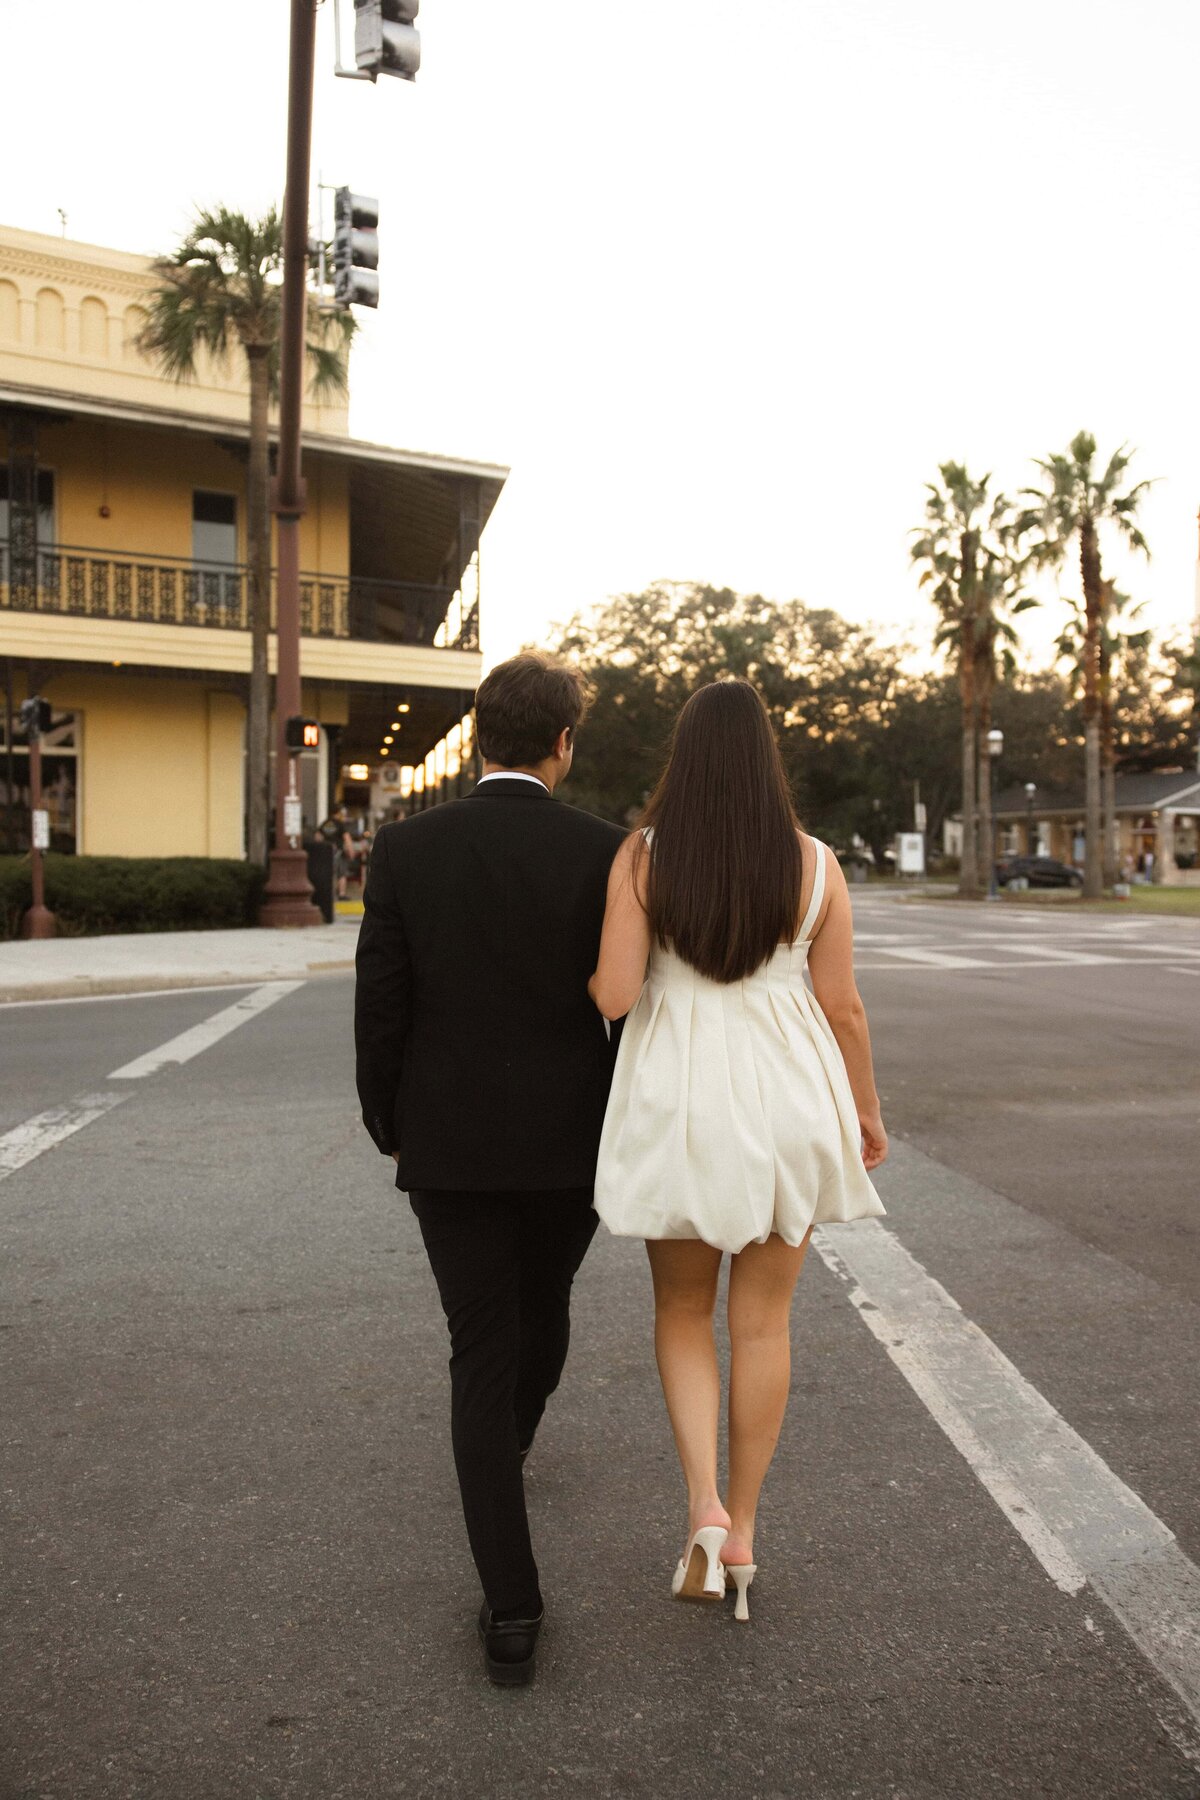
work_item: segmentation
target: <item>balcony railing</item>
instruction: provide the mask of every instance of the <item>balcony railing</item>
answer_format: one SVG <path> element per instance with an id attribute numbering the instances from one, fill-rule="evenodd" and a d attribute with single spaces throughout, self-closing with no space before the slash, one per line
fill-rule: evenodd
<path id="1" fill-rule="evenodd" d="M 249 576 L 245 565 L 215 565 L 60 546 L 20 555 L 0 539 L 0 609 L 70 617 L 244 631 L 249 629 Z M 479 648 L 478 598 L 447 587 L 385 580 L 301 573 L 301 633 L 306 636 L 468 649 Z M 272 629 L 275 622 L 275 574 L 272 570 Z"/>

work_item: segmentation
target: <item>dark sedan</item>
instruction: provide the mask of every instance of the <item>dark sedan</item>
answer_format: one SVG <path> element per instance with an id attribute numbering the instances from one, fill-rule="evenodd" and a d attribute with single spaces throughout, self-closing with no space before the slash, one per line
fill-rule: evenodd
<path id="1" fill-rule="evenodd" d="M 1061 887 L 1082 888 L 1083 879 L 1081 872 L 1070 865 L 1049 857 L 1027 855 L 1010 857 L 997 862 L 995 870 L 997 883 L 1004 888 L 1023 882 L 1032 887 Z"/>

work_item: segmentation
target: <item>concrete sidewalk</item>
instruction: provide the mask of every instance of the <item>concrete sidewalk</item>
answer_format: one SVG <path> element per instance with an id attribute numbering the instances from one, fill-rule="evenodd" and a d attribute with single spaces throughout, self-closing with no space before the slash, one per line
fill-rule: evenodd
<path id="1" fill-rule="evenodd" d="M 352 969 L 359 919 L 350 916 L 328 926 L 289 930 L 245 929 L 131 934 L 0 943 L 0 1003 L 135 992 L 299 978 Z"/>

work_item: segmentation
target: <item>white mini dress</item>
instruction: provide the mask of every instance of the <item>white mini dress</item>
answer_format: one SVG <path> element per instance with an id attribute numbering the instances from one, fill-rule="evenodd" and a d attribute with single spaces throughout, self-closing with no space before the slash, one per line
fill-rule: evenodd
<path id="1" fill-rule="evenodd" d="M 812 934 L 825 893 L 825 846 L 810 838 L 818 853 L 813 890 L 797 940 L 781 946 L 747 978 L 729 984 L 713 981 L 670 950 L 653 944 L 643 992 L 625 1021 L 599 1151 L 594 1207 L 612 1234 L 646 1239 L 693 1238 L 733 1253 L 775 1234 L 798 1246 L 811 1225 L 881 1215 L 884 1211 L 861 1160 L 861 1135 L 846 1069 L 832 1030 L 803 978 Z"/>

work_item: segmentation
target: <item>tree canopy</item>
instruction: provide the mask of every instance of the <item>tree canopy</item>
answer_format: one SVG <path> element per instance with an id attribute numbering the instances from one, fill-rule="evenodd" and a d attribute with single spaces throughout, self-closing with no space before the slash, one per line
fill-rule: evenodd
<path id="1" fill-rule="evenodd" d="M 744 676 L 756 684 L 773 718 L 802 822 L 843 851 L 857 833 L 879 861 L 897 831 L 913 828 L 914 783 L 919 783 L 932 844 L 940 840 L 942 820 L 959 809 L 960 706 L 957 681 L 951 673 L 932 670 L 913 644 L 887 640 L 872 626 L 853 623 L 830 610 L 692 583 L 658 583 L 641 593 L 622 594 L 563 628 L 553 648 L 585 671 L 596 695 L 581 737 L 570 786 L 572 802 L 625 825 L 635 820 L 663 765 L 675 717 L 694 688 L 723 676 Z M 1036 781 L 1043 792 L 1077 783 L 1083 719 L 1071 680 L 1055 669 L 1013 676 L 996 689 L 993 714 L 1006 739 L 999 780 Z M 1148 744 L 1156 767 L 1177 756 L 1183 728 L 1171 706 L 1170 673 L 1143 657 L 1119 685 L 1115 708 L 1130 767 L 1144 767 Z"/>

